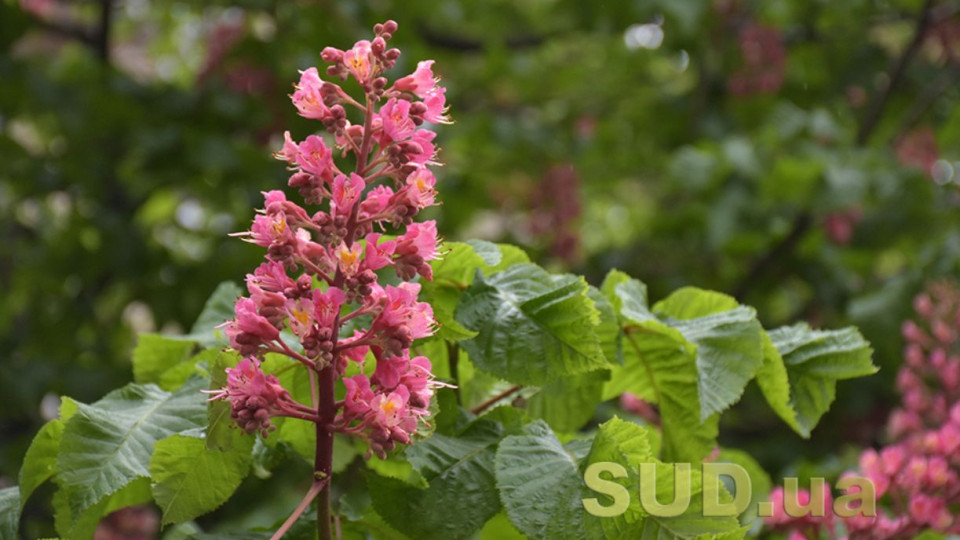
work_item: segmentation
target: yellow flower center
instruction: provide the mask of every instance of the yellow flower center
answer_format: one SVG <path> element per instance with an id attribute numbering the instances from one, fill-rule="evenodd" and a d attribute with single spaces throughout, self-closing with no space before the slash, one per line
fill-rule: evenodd
<path id="1" fill-rule="evenodd" d="M 299 306 L 297 306 L 292 313 L 293 317 L 301 324 L 304 325 L 308 324 L 309 320 L 309 314 L 306 310 Z"/>
<path id="2" fill-rule="evenodd" d="M 274 231 L 276 235 L 280 235 L 284 232 L 286 228 L 286 224 L 285 219 L 281 216 L 273 221 L 272 226 Z"/>
<path id="3" fill-rule="evenodd" d="M 381 410 L 387 414 L 391 414 L 397 410 L 397 404 L 392 400 L 388 399 L 381 402 Z"/>

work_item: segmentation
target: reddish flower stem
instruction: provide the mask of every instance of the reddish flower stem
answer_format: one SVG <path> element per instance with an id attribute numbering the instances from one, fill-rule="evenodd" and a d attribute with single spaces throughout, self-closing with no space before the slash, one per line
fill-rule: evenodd
<path id="1" fill-rule="evenodd" d="M 334 432 L 329 428 L 336 417 L 337 409 L 334 397 L 334 389 L 336 374 L 335 363 L 325 367 L 319 374 L 319 390 L 318 421 L 316 425 L 316 449 L 314 475 L 317 480 L 323 482 L 317 501 L 317 523 L 319 540 L 332 540 L 331 516 L 330 511 L 330 482 L 332 473 L 333 443 Z"/>
<path id="2" fill-rule="evenodd" d="M 316 370 L 316 365 L 314 362 L 293 350 L 281 339 L 278 339 L 274 342 L 279 344 L 281 348 L 270 347 L 273 352 L 277 352 L 285 355 L 300 362 L 312 371 Z"/>
<path id="3" fill-rule="evenodd" d="M 515 385 L 483 402 L 471 409 L 471 413 L 478 415 L 485 411 L 502 400 L 516 393 L 523 388 L 519 385 Z"/>
<path id="4" fill-rule="evenodd" d="M 291 527 L 307 508 L 312 501 L 329 482 L 329 478 L 322 480 L 316 480 L 293 512 L 278 530 L 274 534 L 270 540 L 279 540 Z"/>
<path id="5" fill-rule="evenodd" d="M 336 376 L 336 366 L 339 362 L 339 352 L 335 352 L 334 360 L 319 371 L 319 402 L 317 410 L 318 421 L 316 425 L 316 449 L 314 475 L 317 480 L 325 480 L 317 500 L 317 516 L 318 540 L 333 540 L 333 534 L 330 507 L 330 481 L 332 473 L 332 467 L 334 432 L 332 426 L 336 419 L 338 409 L 334 394 Z M 357 155 L 357 163 L 356 170 L 361 171 L 366 167 L 368 155 L 371 150 L 374 102 L 367 96 L 363 136 L 360 151 Z M 354 205 L 346 227 L 347 231 L 344 241 L 348 248 L 353 244 L 360 204 L 359 199 Z M 342 269 L 338 266 L 333 282 L 333 286 L 342 288 L 344 279 Z M 333 325 L 335 337 L 339 335 L 342 322 L 338 313 Z"/>

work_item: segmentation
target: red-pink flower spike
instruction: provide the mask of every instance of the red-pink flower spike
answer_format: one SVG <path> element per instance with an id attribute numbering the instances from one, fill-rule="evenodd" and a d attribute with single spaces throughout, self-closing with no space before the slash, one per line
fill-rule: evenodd
<path id="1" fill-rule="evenodd" d="M 889 502 L 890 513 L 879 511 L 875 518 L 857 517 L 843 520 L 850 540 L 879 540 L 910 539 L 927 530 L 955 534 L 960 533 L 960 516 L 951 510 L 960 505 L 960 337 L 960 286 L 942 282 L 931 285 L 928 291 L 917 296 L 913 303 L 918 319 L 903 323 L 902 333 L 906 343 L 904 351 L 905 361 L 896 378 L 898 388 L 903 397 L 901 406 L 891 413 L 888 424 L 888 436 L 892 442 L 879 451 L 868 449 L 861 454 L 858 473 L 874 482 L 877 497 Z M 832 531 L 832 523 L 813 523 L 815 531 Z M 767 521 L 772 526 L 783 525 L 776 518 Z"/>
<path id="2" fill-rule="evenodd" d="M 236 301 L 236 317 L 223 325 L 231 346 L 245 357 L 237 367 L 228 369 L 228 384 L 211 398 L 230 400 L 234 420 L 245 430 L 266 436 L 272 428 L 270 416 L 289 416 L 321 423 L 317 408 L 296 403 L 274 376 L 262 373 L 258 359 L 266 352 L 284 353 L 317 373 L 333 369 L 348 391 L 327 429 L 367 439 L 372 451 L 382 456 L 398 443 L 407 444 L 425 418 L 437 384 L 428 358 L 410 356 L 412 341 L 432 335 L 436 325 L 430 305 L 417 301 L 420 285 L 409 281 L 433 278 L 429 262 L 438 256 L 438 237 L 435 221 L 414 222 L 420 211 L 436 203 L 435 177 L 429 168 L 436 164 L 435 133 L 424 128 L 426 123 L 447 123 L 445 93 L 433 71 L 433 60 L 419 62 L 415 71 L 390 85 L 385 73 L 395 65 L 401 51 L 387 46 L 398 25 L 392 21 L 374 26 L 375 39 L 360 41 L 345 51 L 328 47 L 321 53 L 329 77 L 355 80 L 363 92 L 362 100 L 350 96 L 339 84 L 323 80 L 316 66 L 302 71 L 290 99 L 302 117 L 319 121 L 327 135 L 310 135 L 298 143 L 288 131 L 275 157 L 287 163 L 291 173 L 289 183 L 309 205 L 321 206 L 310 213 L 277 190 L 264 192 L 265 204 L 249 231 L 237 235 L 267 250 L 266 261 L 246 278 L 249 295 Z M 372 376 L 344 376 L 350 362 L 362 364 L 371 353 L 377 364 Z M 349 336 L 341 335 L 345 321 L 367 315 L 373 322 Z M 396 286 L 380 286 L 376 272 L 391 266 L 403 282 Z M 381 233 L 389 227 L 396 238 L 383 242 Z M 297 339 L 298 345 L 285 342 L 282 333 Z M 355 159 L 352 170 L 345 167 L 349 154 Z"/>

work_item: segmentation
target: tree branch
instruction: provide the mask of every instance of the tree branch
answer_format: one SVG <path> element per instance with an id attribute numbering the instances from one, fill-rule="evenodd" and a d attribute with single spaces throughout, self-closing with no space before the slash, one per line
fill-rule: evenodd
<path id="1" fill-rule="evenodd" d="M 955 86 L 960 80 L 960 66 L 954 66 L 947 70 L 931 84 L 924 89 L 911 106 L 900 125 L 897 134 L 901 134 L 913 128 L 941 96 Z"/>
<path id="2" fill-rule="evenodd" d="M 520 391 L 522 387 L 519 385 L 515 385 L 472 408 L 470 412 L 476 415 L 480 414 L 502 400 Z"/>
<path id="3" fill-rule="evenodd" d="M 101 0 L 101 6 L 100 19 L 98 31 L 94 45 L 98 55 L 106 65 L 110 62 L 110 40 L 113 16 L 113 0 Z"/>
<path id="4" fill-rule="evenodd" d="M 926 0 L 917 18 L 914 35 L 911 41 L 891 67 L 886 86 L 877 94 L 871 102 L 861 124 L 856 141 L 858 145 L 864 145 L 873 133 L 880 121 L 887 103 L 894 90 L 903 77 L 909 64 L 922 44 L 926 31 L 932 21 L 931 12 L 934 0 Z"/>

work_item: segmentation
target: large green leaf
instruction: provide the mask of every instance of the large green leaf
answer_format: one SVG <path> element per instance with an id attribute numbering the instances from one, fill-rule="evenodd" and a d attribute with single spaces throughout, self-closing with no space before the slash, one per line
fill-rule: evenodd
<path id="1" fill-rule="evenodd" d="M 19 479 L 21 506 L 25 504 L 34 491 L 42 484 L 54 476 L 56 472 L 56 463 L 60 448 L 64 426 L 77 410 L 77 402 L 68 397 L 63 397 L 59 410 L 59 418 L 47 422 L 39 431 L 32 441 L 25 454 L 19 475 Z"/>
<path id="2" fill-rule="evenodd" d="M 622 337 L 622 364 L 613 368 L 610 381 L 605 388 L 604 397 L 613 397 L 625 392 L 631 392 L 658 406 L 661 415 L 663 436 L 662 451 L 663 458 L 668 461 L 699 462 L 713 449 L 718 430 L 718 418 L 716 414 L 702 421 L 698 389 L 699 381 L 696 360 L 696 346 L 688 341 L 679 330 L 660 321 L 646 308 L 645 288 L 641 283 L 622 274 L 611 274 L 603 286 L 605 293 L 613 295 L 611 304 L 619 306 L 623 326 Z"/>
<path id="3" fill-rule="evenodd" d="M 48 422 L 42 427 L 32 441 L 25 455 L 19 475 L 20 497 L 21 503 L 25 504 L 36 488 L 52 477 L 56 471 L 56 463 L 64 427 L 64 423 L 60 418 Z"/>
<path id="4" fill-rule="evenodd" d="M 12 540 L 19 538 L 19 521 L 21 509 L 21 500 L 20 489 L 16 486 L 12 486 L 4 489 L 0 489 L 0 538 Z"/>
<path id="5" fill-rule="evenodd" d="M 155 334 L 140 334 L 133 355 L 133 367 L 134 381 L 138 383 L 154 383 L 160 385 L 162 374 L 178 365 L 189 361 L 191 353 L 195 346 L 192 342 L 174 339 Z"/>
<path id="6" fill-rule="evenodd" d="M 162 522 L 166 524 L 183 522 L 215 510 L 229 498 L 249 472 L 253 440 L 250 436 L 241 440 L 244 444 L 235 446 L 229 451 L 208 450 L 202 438 L 174 435 L 156 443 L 150 465 L 153 497 L 162 511 Z"/>
<path id="7" fill-rule="evenodd" d="M 587 295 L 587 286 L 583 279 L 572 275 L 551 275 L 541 268 L 531 264 L 519 264 L 485 278 L 478 274 L 472 285 L 464 292 L 456 312 L 457 319 L 466 327 L 478 332 L 477 336 L 461 343 L 476 367 L 513 383 L 538 385 L 559 377 L 608 367 L 596 333 L 600 313 Z"/>
<path id="8" fill-rule="evenodd" d="M 228 451 L 241 442 L 245 434 L 239 430 L 231 417 L 231 404 L 225 400 L 216 400 L 208 403 L 208 413 L 205 442 L 206 447 L 211 450 Z M 209 362 L 210 380 L 209 389 L 218 390 L 226 386 L 227 380 L 226 369 L 234 367 L 240 360 L 238 353 L 228 351 L 219 351 Z M 246 438 L 253 438 L 248 434 Z"/>
<path id="9" fill-rule="evenodd" d="M 436 434 L 407 448 L 406 454 L 411 464 L 428 484 L 426 488 L 420 489 L 400 480 L 372 474 L 367 477 L 375 510 L 393 526 L 413 538 L 434 539 L 449 539 L 466 537 L 478 530 L 501 509 L 493 473 L 495 449 L 505 433 L 502 424 L 486 419 L 479 419 L 458 437 Z"/>
<path id="10" fill-rule="evenodd" d="M 588 372 L 564 376 L 544 384 L 538 392 L 526 399 L 526 409 L 532 417 L 544 419 L 556 432 L 573 432 L 580 428 L 594 416 L 596 406 L 602 401 L 604 384 L 610 377 L 609 370 L 597 370 Z M 605 357 L 609 363 L 615 363 L 622 356 L 618 350 L 617 339 L 620 330 L 616 314 L 609 302 L 597 288 L 590 286 L 587 292 L 588 296 L 594 303 L 600 314 L 600 324 L 595 328 Z"/>
<path id="11" fill-rule="evenodd" d="M 500 444 L 496 457 L 496 479 L 502 501 L 510 520 L 519 531 L 534 540 L 546 539 L 555 540 L 581 540 L 586 538 L 585 515 L 581 500 L 586 494 L 576 459 L 568 453 L 547 425 L 540 420 L 525 427 L 525 434 L 506 437 Z"/>
<path id="12" fill-rule="evenodd" d="M 766 344 L 764 364 L 758 375 L 758 384 L 771 407 L 802 436 L 807 437 L 833 402 L 836 390 L 836 381 L 870 375 L 878 371 L 872 362 L 872 348 L 854 327 L 833 331 L 813 330 L 805 322 L 791 326 L 782 327 L 769 332 L 769 340 Z"/>
<path id="13" fill-rule="evenodd" d="M 112 392 L 99 401 L 91 405 L 78 404 L 77 411 L 65 426 L 57 463 L 57 480 L 75 517 L 79 515 L 137 479 L 149 477 L 149 465 L 154 443 L 176 433 L 204 427 L 206 419 L 206 405 L 202 392 L 203 380 L 193 379 L 175 393 L 166 392 L 154 385 L 132 384 Z"/>
<path id="14" fill-rule="evenodd" d="M 619 314 L 622 331 L 617 344 L 619 360 L 604 391 L 603 398 L 611 398 L 628 391 L 658 406 L 663 420 L 663 458 L 669 461 L 700 461 L 715 445 L 719 413 L 740 399 L 747 384 L 762 366 L 764 361 L 763 332 L 753 309 L 740 305 L 731 296 L 689 287 L 678 290 L 649 309 L 645 285 L 621 272 L 613 270 L 605 279 L 602 290 Z"/>
<path id="15" fill-rule="evenodd" d="M 656 499 L 663 504 L 674 499 L 674 475 L 678 474 L 672 465 L 661 463 L 652 456 L 645 429 L 633 423 L 614 418 L 603 425 L 595 438 L 588 459 L 588 463 L 613 462 L 623 465 L 628 470 L 628 477 L 619 481 L 633 496 L 628 511 L 620 518 L 601 518 L 588 520 L 588 531 L 598 538 L 620 538 L 626 539 L 641 538 L 676 539 L 732 533 L 734 538 L 743 538 L 737 517 L 710 517 L 704 515 L 702 494 L 704 479 L 695 462 L 690 471 L 690 503 L 681 515 L 669 517 L 651 515 L 642 508 L 636 488 L 646 479 L 639 476 L 640 464 L 655 464 L 656 476 Z M 719 493 L 722 502 L 730 502 L 733 498 L 721 487 Z M 707 481 L 717 481 L 713 478 Z"/>
<path id="16" fill-rule="evenodd" d="M 611 373 L 605 369 L 590 372 L 562 377 L 547 383 L 535 394 L 526 400 L 526 409 L 531 417 L 544 419 L 557 432 L 572 432 L 578 430 L 594 416 L 596 406 L 601 402 L 604 385 Z"/>
<path id="17" fill-rule="evenodd" d="M 674 468 L 656 460 L 651 451 L 644 428 L 615 418 L 601 426 L 586 457 L 581 460 L 562 445 L 546 424 L 538 422 L 528 425 L 524 434 L 505 437 L 497 452 L 496 475 L 501 497 L 508 516 L 517 529 L 532 539 L 590 539 L 631 540 L 637 538 L 677 539 L 730 534 L 729 538 L 742 538 L 744 532 L 734 517 L 703 517 L 701 497 L 702 481 L 699 471 L 692 470 L 690 478 L 690 504 L 682 514 L 672 517 L 652 516 L 641 507 L 638 494 L 640 464 L 651 464 L 655 467 L 657 500 L 662 503 L 673 500 Z M 588 465 L 600 462 L 612 462 L 623 466 L 629 472 L 627 477 L 614 480 L 630 494 L 630 502 L 624 514 L 611 517 L 597 517 L 587 513 L 583 505 L 583 498 L 596 498 L 598 494 L 586 488 L 582 474 Z M 721 489 L 721 498 L 729 502 L 729 494 Z"/>
<path id="18" fill-rule="evenodd" d="M 62 488 L 55 493 L 53 499 L 55 526 L 61 537 L 73 540 L 88 540 L 92 538 L 99 522 L 105 516 L 121 508 L 146 503 L 151 500 L 149 478 L 139 477 L 119 490 L 104 498 L 94 505 L 78 513 L 71 510 L 70 494 Z"/>
<path id="19" fill-rule="evenodd" d="M 476 332 L 463 327 L 454 317 L 456 307 L 464 290 L 471 284 L 478 270 L 485 274 L 489 274 L 512 264 L 529 261 L 526 255 L 518 248 L 508 245 L 499 245 L 480 240 L 473 240 L 466 242 L 447 242 L 443 245 L 446 250 L 443 256 L 431 262 L 433 273 L 433 281 L 422 281 L 422 299 L 432 305 L 435 317 L 440 327 L 435 337 L 457 342 L 475 336 Z"/>
<path id="20" fill-rule="evenodd" d="M 762 501 L 768 500 L 769 495 L 773 485 L 770 477 L 761 465 L 751 456 L 742 450 L 722 448 L 716 459 L 716 463 L 732 463 L 738 465 L 744 469 L 751 481 L 750 490 L 750 501 L 747 508 L 740 517 L 741 524 L 747 526 L 752 525 L 758 518 L 758 504 Z"/>
<path id="21" fill-rule="evenodd" d="M 740 305 L 730 296 L 691 287 L 686 287 L 678 290 L 653 307 L 653 311 L 669 324 L 680 331 L 687 340 L 696 345 L 696 360 L 698 375 L 698 391 L 701 421 L 714 414 L 721 412 L 739 400 L 747 384 L 761 367 L 763 362 L 762 328 L 753 309 Z"/>

